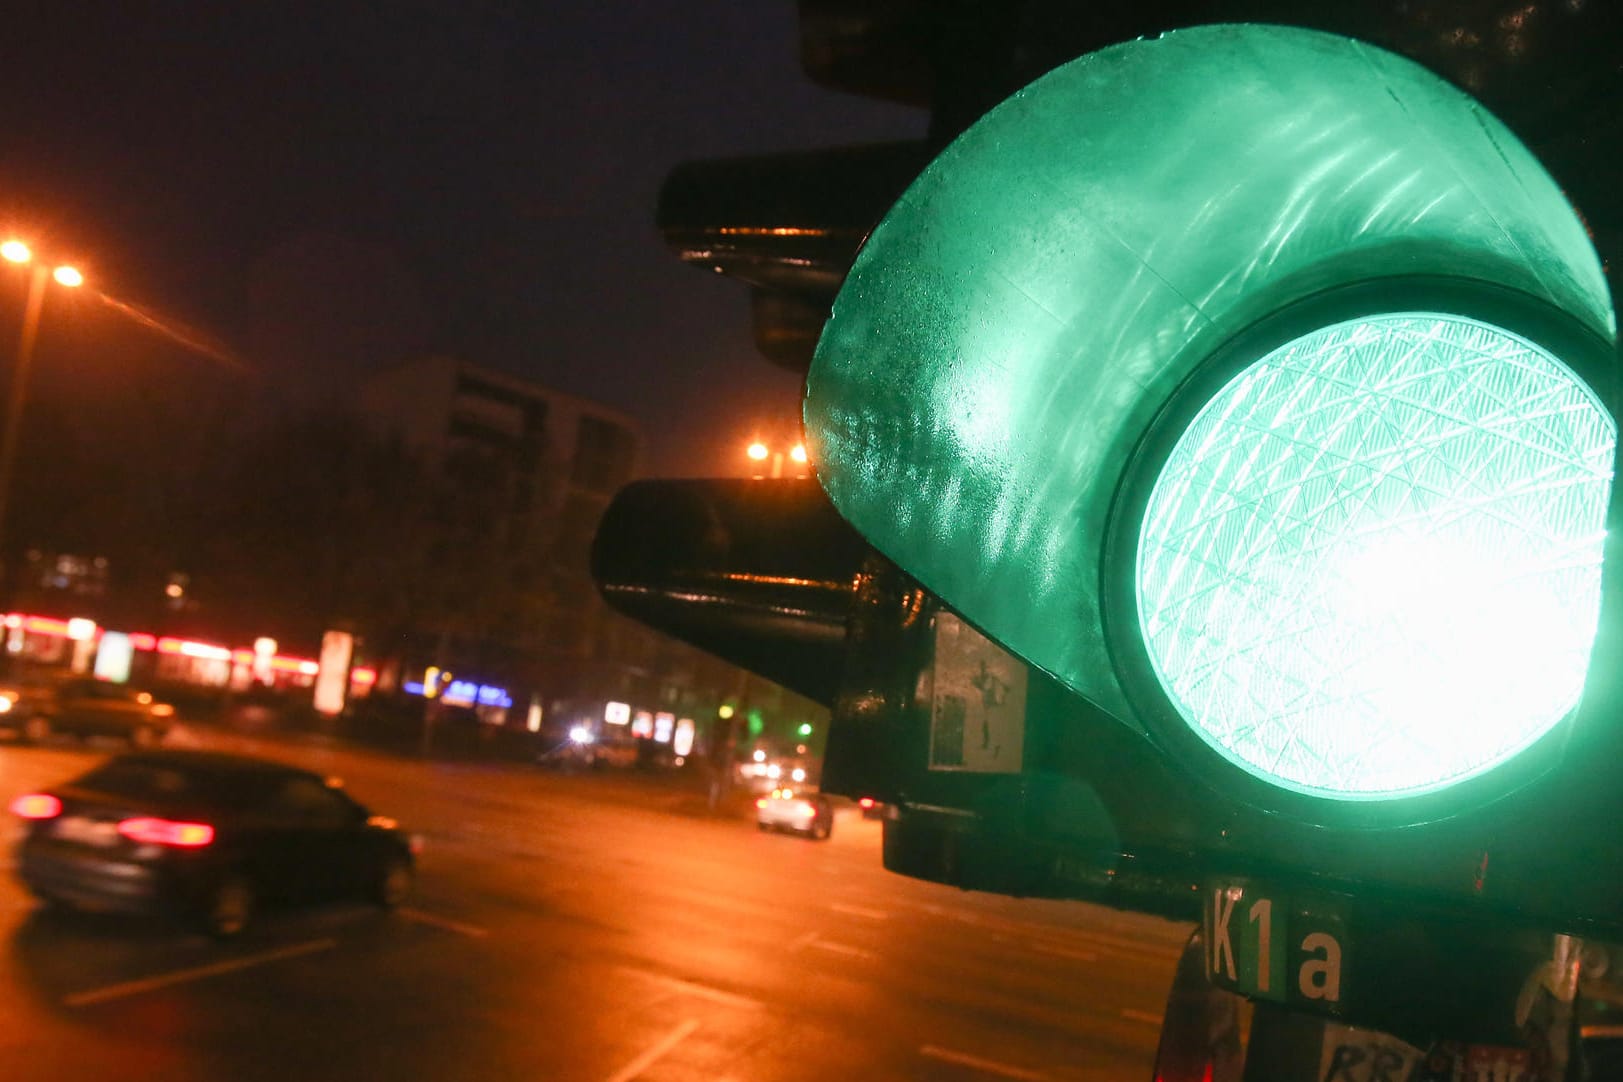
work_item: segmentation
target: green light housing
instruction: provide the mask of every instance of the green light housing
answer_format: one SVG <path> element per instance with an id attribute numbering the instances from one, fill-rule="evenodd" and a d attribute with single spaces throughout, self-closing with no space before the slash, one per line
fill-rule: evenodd
<path id="1" fill-rule="evenodd" d="M 1359 42 L 1291 27 L 1202 26 L 1099 51 L 1048 74 L 990 113 L 941 153 L 870 237 L 839 295 L 809 378 L 805 417 L 812 459 L 835 505 L 874 545 L 992 637 L 1161 745 L 1218 787 L 1293 810 L 1405 801 L 1492 776 L 1561 726 L 1581 697 L 1601 604 L 1601 564 L 1616 453 L 1614 313 L 1602 271 L 1580 222 L 1551 178 L 1511 133 L 1470 98 L 1416 64 Z"/>

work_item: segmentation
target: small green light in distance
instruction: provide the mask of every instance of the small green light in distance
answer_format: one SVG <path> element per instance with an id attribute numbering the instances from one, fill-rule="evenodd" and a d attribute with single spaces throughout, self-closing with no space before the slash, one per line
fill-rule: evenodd
<path id="1" fill-rule="evenodd" d="M 798 735 L 802 737 L 807 737 L 811 736 L 814 730 L 810 723 L 801 723 L 798 728 Z"/>
<path id="2" fill-rule="evenodd" d="M 1324 798 L 1383 799 L 1437 791 L 1510 760 L 1568 715 L 1582 692 L 1599 613 L 1601 561 L 1616 434 L 1615 422 L 1573 371 L 1542 348 L 1501 328 L 1454 315 L 1402 312 L 1341 323 L 1289 342 L 1235 376 L 1202 410 L 1176 443 L 1152 490 L 1140 533 L 1136 573 L 1140 626 L 1156 676 L 1179 713 L 1201 738 L 1236 765 L 1277 786 Z"/>

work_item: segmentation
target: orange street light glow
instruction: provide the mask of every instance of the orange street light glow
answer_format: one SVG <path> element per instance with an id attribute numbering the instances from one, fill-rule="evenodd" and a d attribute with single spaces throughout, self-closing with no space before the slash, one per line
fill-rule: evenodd
<path id="1" fill-rule="evenodd" d="M 0 244 L 0 256 L 9 261 L 20 264 L 29 262 L 33 256 L 26 243 L 13 239 Z"/>
<path id="2" fill-rule="evenodd" d="M 747 452 L 749 458 L 758 461 L 763 461 L 768 457 L 769 451 L 765 444 L 758 442 L 754 442 L 748 447 Z"/>
<path id="3" fill-rule="evenodd" d="M 807 462 L 807 453 L 803 445 L 797 443 L 790 452 L 790 457 L 794 462 L 803 464 Z"/>
<path id="4" fill-rule="evenodd" d="M 56 268 L 52 275 L 58 283 L 66 287 L 78 287 L 83 284 L 84 278 L 80 271 L 73 267 L 64 265 Z"/>

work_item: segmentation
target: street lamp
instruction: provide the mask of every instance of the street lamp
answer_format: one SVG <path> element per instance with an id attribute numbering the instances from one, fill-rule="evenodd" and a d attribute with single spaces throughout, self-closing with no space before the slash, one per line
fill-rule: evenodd
<path id="1" fill-rule="evenodd" d="M 84 284 L 82 272 L 70 266 L 61 265 L 51 268 L 36 260 L 28 245 L 16 238 L 0 243 L 0 257 L 14 264 L 32 266 L 15 367 L 8 394 L 4 433 L 0 435 L 0 561 L 4 556 L 4 533 L 11 481 L 19 438 L 21 419 L 47 281 L 50 277 L 64 287 L 75 288 Z"/>
<path id="2" fill-rule="evenodd" d="M 782 477 L 785 456 L 802 469 L 797 472 L 797 476 L 804 476 L 803 466 L 809 461 L 803 444 L 797 442 L 786 451 L 780 447 L 772 448 L 760 440 L 755 440 L 746 449 L 746 456 L 754 462 L 765 463 L 770 457 L 771 463 L 769 476 L 776 479 Z M 755 477 L 759 478 L 764 475 L 758 472 Z"/>

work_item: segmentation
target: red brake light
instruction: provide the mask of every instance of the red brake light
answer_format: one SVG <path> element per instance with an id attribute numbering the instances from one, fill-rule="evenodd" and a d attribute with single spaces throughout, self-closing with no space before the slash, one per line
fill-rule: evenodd
<path id="1" fill-rule="evenodd" d="M 206 846 L 212 842 L 215 832 L 212 826 L 200 823 L 171 821 L 157 818 L 141 817 L 122 820 L 118 826 L 118 831 L 122 836 L 137 842 L 191 848 Z"/>
<path id="2" fill-rule="evenodd" d="M 871 809 L 875 804 L 874 798 L 869 797 L 864 797 L 859 800 L 860 807 L 864 809 Z"/>
<path id="3" fill-rule="evenodd" d="M 27 794 L 16 798 L 9 807 L 12 813 L 24 819 L 39 820 L 55 818 L 61 813 L 61 801 L 51 794 Z"/>

